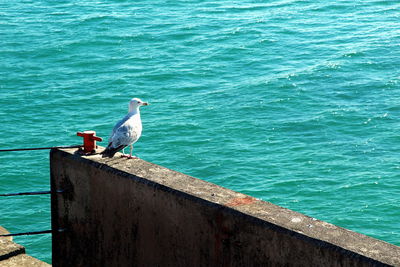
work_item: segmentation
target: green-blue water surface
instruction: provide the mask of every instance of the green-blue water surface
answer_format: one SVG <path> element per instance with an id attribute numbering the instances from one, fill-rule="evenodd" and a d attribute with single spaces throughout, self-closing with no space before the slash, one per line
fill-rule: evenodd
<path id="1" fill-rule="evenodd" d="M 14 148 L 77 144 L 82 141 L 76 136 L 76 131 L 95 130 L 99 136 L 107 138 L 115 122 L 125 114 L 130 97 L 139 97 L 152 104 L 142 109 L 143 135 L 135 147 L 136 155 L 144 159 L 358 232 L 395 244 L 400 246 L 400 149 L 399 124 L 400 108 L 400 3 L 396 1 L 367 0 L 363 1 L 284 0 L 264 1 L 196 1 L 192 0 L 92 1 L 0 0 L 0 115 L 1 129 L 0 148 Z M 0 153 L 0 193 L 45 190 L 49 189 L 49 168 L 48 151 Z M 0 198 L 0 224 L 12 232 L 50 229 L 50 196 Z M 14 238 L 34 256 L 51 263 L 51 237 L 47 235 Z"/>

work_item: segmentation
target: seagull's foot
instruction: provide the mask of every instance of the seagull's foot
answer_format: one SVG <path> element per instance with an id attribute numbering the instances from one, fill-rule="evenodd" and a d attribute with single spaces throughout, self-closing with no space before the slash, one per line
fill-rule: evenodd
<path id="1" fill-rule="evenodd" d="M 120 156 L 122 157 L 121 158 L 136 159 L 139 157 L 128 155 L 130 154 L 124 154 Z"/>

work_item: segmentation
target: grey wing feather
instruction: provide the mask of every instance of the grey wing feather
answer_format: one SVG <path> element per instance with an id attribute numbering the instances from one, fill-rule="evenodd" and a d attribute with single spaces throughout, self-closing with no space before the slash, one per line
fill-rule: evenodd
<path id="1" fill-rule="evenodd" d="M 110 142 L 112 138 L 120 126 L 124 124 L 129 118 L 129 117 L 127 114 L 124 118 L 117 122 L 117 124 L 115 125 L 109 138 L 109 142 Z"/>
<path id="2" fill-rule="evenodd" d="M 117 128 L 113 136 L 112 137 L 111 142 L 113 143 L 113 147 L 123 145 L 125 146 L 130 145 L 137 141 L 138 137 L 138 133 L 135 128 L 131 125 L 122 124 L 119 128 Z"/>

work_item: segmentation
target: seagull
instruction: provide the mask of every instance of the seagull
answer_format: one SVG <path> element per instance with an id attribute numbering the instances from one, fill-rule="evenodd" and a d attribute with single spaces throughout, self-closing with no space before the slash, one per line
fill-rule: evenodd
<path id="1" fill-rule="evenodd" d="M 140 98 L 134 98 L 130 100 L 128 114 L 114 126 L 113 130 L 109 138 L 109 143 L 107 147 L 101 154 L 105 157 L 114 157 L 115 153 L 122 149 L 123 153 L 122 157 L 132 158 L 133 144 L 140 138 L 142 130 L 142 126 L 139 107 L 143 106 L 147 106 L 149 104 L 147 102 L 143 102 Z M 130 152 L 129 156 L 125 155 L 124 148 L 130 145 Z"/>

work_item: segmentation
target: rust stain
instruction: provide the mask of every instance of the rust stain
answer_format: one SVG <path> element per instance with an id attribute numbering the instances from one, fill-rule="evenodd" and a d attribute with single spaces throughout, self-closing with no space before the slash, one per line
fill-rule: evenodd
<path id="1" fill-rule="evenodd" d="M 241 198 L 236 198 L 232 199 L 227 203 L 226 204 L 227 206 L 234 207 L 245 205 L 248 205 L 253 203 L 257 200 L 255 198 L 248 196 L 247 197 Z"/>

